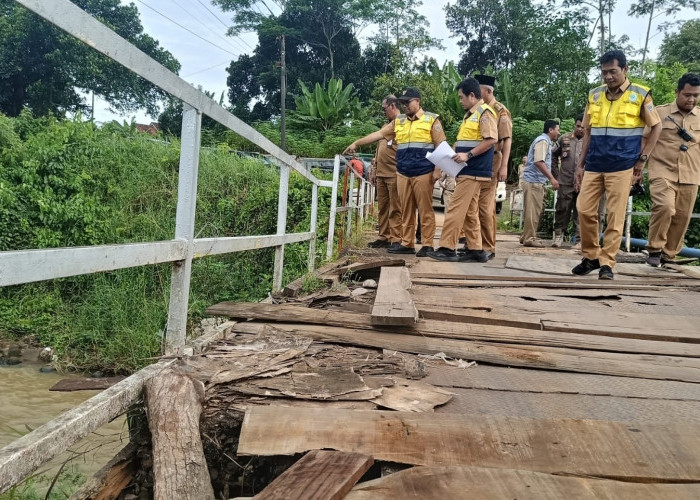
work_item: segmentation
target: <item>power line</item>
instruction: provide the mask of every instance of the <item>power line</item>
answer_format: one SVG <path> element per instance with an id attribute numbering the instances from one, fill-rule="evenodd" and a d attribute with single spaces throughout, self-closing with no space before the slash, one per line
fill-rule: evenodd
<path id="1" fill-rule="evenodd" d="M 220 46 L 203 37 L 172 19 L 144 2 L 143 0 L 136 0 L 141 4 L 150 9 L 162 17 L 166 19 L 181 28 L 205 42 L 223 51 L 236 57 L 239 55 L 232 52 L 227 49 Z"/>
<path id="2" fill-rule="evenodd" d="M 175 0 L 171 1 L 176 5 L 189 16 L 196 21 L 203 27 L 228 44 L 233 48 L 238 51 L 245 52 L 242 46 L 233 44 L 234 40 L 230 38 L 226 38 L 222 36 L 209 26 L 197 16 L 188 10 Z"/>
<path id="3" fill-rule="evenodd" d="M 220 23 L 226 28 L 226 29 L 228 33 L 229 27 L 226 23 L 225 23 L 205 4 L 200 0 L 196 1 L 201 5 Z M 252 50 L 254 50 L 246 41 L 239 36 L 235 35 L 234 35 Z"/>
<path id="4" fill-rule="evenodd" d="M 188 78 L 195 75 L 200 73 L 205 72 L 231 62 L 228 58 L 227 60 L 214 65 L 200 70 L 198 70 L 192 73 L 182 76 L 182 78 Z"/>

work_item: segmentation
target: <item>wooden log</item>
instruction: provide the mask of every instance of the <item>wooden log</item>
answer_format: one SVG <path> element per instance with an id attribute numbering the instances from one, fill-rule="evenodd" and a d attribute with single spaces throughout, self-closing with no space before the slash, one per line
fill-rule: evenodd
<path id="1" fill-rule="evenodd" d="M 390 267 L 382 267 L 378 288 L 371 315 L 371 324 L 376 325 L 414 325 L 418 319 L 418 312 L 409 291 L 411 286 L 409 269 L 402 267 L 394 268 Z"/>
<path id="2" fill-rule="evenodd" d="M 282 412 L 275 408 L 251 406 L 246 413 L 241 430 L 238 455 L 291 455 L 313 449 L 327 449 L 366 454 L 378 460 L 419 465 L 466 465 L 625 480 L 632 482 L 700 482 L 700 425 L 672 422 L 657 424 L 558 419 L 539 419 L 493 416 L 442 414 L 308 408 L 289 408 Z"/>
<path id="3" fill-rule="evenodd" d="M 200 436 L 199 422 L 204 396 L 204 386 L 202 382 L 191 378 L 174 369 L 167 369 L 146 383 L 145 391 L 148 420 L 152 438 L 154 486 L 154 499 L 159 500 L 211 500 L 215 499 Z"/>
<path id="4" fill-rule="evenodd" d="M 618 481 L 564 476 L 519 470 L 458 466 L 415 467 L 394 473 L 389 476 L 358 484 L 344 499 L 349 500 L 422 500 L 428 498 L 453 499 L 465 497 L 467 491 L 468 497 L 483 500 L 499 500 L 508 499 L 529 500 L 556 499 L 579 500 L 616 499 L 639 500 L 656 500 L 660 499 L 689 500 L 700 498 L 700 484 L 641 484 Z"/>
<path id="5" fill-rule="evenodd" d="M 255 496 L 255 500 L 287 500 L 291 499 L 306 500 L 341 500 L 372 465 L 374 461 L 371 457 L 363 454 L 323 450 L 312 450 L 303 457 L 276 479 L 261 492 Z"/>

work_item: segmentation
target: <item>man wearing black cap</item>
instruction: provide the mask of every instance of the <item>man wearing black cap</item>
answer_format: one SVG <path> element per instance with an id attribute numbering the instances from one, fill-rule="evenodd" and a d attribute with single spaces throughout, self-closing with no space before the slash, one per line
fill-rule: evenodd
<path id="1" fill-rule="evenodd" d="M 424 258 L 429 251 L 433 251 L 433 243 L 435 232 L 435 217 L 432 205 L 432 195 L 434 182 L 440 177 L 441 171 L 425 158 L 425 154 L 432 151 L 447 138 L 437 115 L 423 110 L 420 105 L 421 95 L 418 89 L 408 86 L 399 98 L 405 114 L 399 115 L 394 122 L 394 138 L 386 137 L 397 142 L 397 183 L 402 215 L 402 232 L 400 245 L 387 249 L 389 253 L 406 254 L 415 254 L 415 213 L 417 208 L 420 217 L 423 246 L 416 255 Z"/>
<path id="2" fill-rule="evenodd" d="M 481 230 L 482 248 L 491 260 L 495 255 L 497 219 L 495 197 L 498 183 L 507 180 L 507 170 L 512 140 L 512 115 L 506 107 L 495 99 L 494 93 L 495 77 L 488 75 L 475 75 L 474 77 L 480 85 L 481 96 L 485 104 L 492 108 L 497 113 L 498 141 L 494 146 L 493 165 L 493 175 L 489 183 L 481 183 L 481 189 L 478 199 L 473 200 L 464 223 L 464 234 L 471 234 L 475 231 Z M 467 248 L 470 242 L 466 241 Z"/>

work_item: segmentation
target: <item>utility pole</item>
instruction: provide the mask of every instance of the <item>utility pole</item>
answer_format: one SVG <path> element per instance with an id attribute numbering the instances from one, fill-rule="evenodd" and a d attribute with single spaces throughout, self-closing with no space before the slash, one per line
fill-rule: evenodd
<path id="1" fill-rule="evenodd" d="M 281 149 L 286 152 L 286 92 L 287 94 L 286 85 L 286 57 L 285 36 L 283 33 L 281 36 L 281 110 Z"/>

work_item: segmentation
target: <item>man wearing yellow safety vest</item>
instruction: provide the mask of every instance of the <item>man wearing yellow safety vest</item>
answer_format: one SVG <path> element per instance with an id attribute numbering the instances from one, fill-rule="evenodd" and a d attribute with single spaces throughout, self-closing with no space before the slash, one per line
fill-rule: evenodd
<path id="1" fill-rule="evenodd" d="M 479 82 L 482 97 L 485 103 L 494 110 L 497 115 L 498 141 L 494 147 L 493 164 L 493 174 L 489 183 L 482 184 L 478 200 L 472 202 L 465 220 L 464 232 L 474 232 L 474 228 L 469 229 L 467 225 L 479 223 L 482 239 L 483 250 L 487 253 L 489 260 L 495 257 L 497 220 L 496 209 L 496 191 L 498 182 L 507 180 L 507 167 L 511 150 L 512 136 L 512 121 L 511 114 L 506 107 L 495 99 L 494 93 L 495 77 L 488 75 L 477 75 L 473 77 Z"/>
<path id="2" fill-rule="evenodd" d="M 388 247 L 387 252 L 401 254 L 415 254 L 414 244 L 416 219 L 415 214 L 417 207 L 420 218 L 423 246 L 415 256 L 424 257 L 432 250 L 435 231 L 435 217 L 432 205 L 432 195 L 434 182 L 440 177 L 441 171 L 424 157 L 447 138 L 437 115 L 423 110 L 420 103 L 421 95 L 417 88 L 407 87 L 399 98 L 405 112 L 394 120 L 394 137 L 385 137 L 389 140 L 394 139 L 397 145 L 397 183 L 402 215 L 402 232 L 400 245 Z"/>
<path id="3" fill-rule="evenodd" d="M 625 55 L 621 50 L 607 51 L 600 59 L 602 77 L 605 85 L 594 88 L 589 93 L 583 124 L 585 131 L 580 160 L 576 170 L 576 185 L 581 187 L 577 202 L 581 236 L 582 262 L 572 269 L 572 274 L 585 275 L 599 268 L 599 279 L 614 279 L 613 269 L 622 238 L 627 202 L 632 181 L 641 179 L 642 170 L 657 141 L 661 131 L 661 123 L 653 104 L 649 88 L 631 83 L 627 78 L 628 67 Z M 602 248 L 600 244 L 598 212 L 598 205 L 602 195 L 606 194 L 607 223 Z M 643 139 L 645 125 L 649 127 L 651 133 Z"/>
<path id="4" fill-rule="evenodd" d="M 476 224 L 470 224 L 466 236 L 469 251 L 458 257 L 455 250 L 459 237 L 460 230 L 463 226 L 469 207 L 474 200 L 478 200 L 480 191 L 491 179 L 493 172 L 494 147 L 498 139 L 498 132 L 495 111 L 483 101 L 479 84 L 474 78 L 467 78 L 458 85 L 458 93 L 462 107 L 467 111 L 459 130 L 453 159 L 460 164 L 466 162 L 466 166 L 458 173 L 455 190 L 446 213 L 438 250 L 427 253 L 434 260 L 469 262 L 487 262 L 488 254 L 482 250 L 481 229 L 477 219 Z M 475 217 L 480 216 L 477 210 Z"/>

